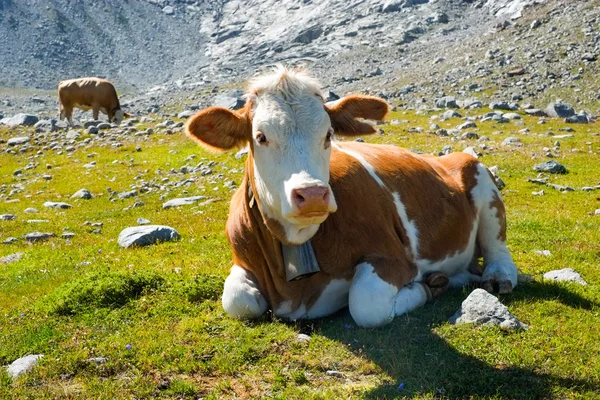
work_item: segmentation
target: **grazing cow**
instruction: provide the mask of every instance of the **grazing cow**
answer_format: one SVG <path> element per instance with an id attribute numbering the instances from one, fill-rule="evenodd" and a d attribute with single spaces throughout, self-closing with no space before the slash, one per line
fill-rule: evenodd
<path id="1" fill-rule="evenodd" d="M 225 282 L 222 303 L 227 313 L 236 318 L 257 318 L 270 308 L 276 316 L 292 320 L 327 316 L 348 305 L 352 317 L 360 327 L 380 326 L 421 305 L 450 286 L 461 286 L 477 280 L 488 291 L 510 292 L 517 285 L 517 269 L 506 246 L 505 208 L 491 173 L 476 159 L 466 153 L 455 153 L 441 157 L 419 155 L 395 146 L 333 141 L 333 135 L 346 138 L 377 132 L 366 120 L 382 120 L 388 112 L 388 105 L 380 98 L 357 95 L 345 97 L 332 104 L 325 104 L 318 82 L 306 74 L 279 67 L 274 73 L 255 79 L 249 89 L 245 107 L 237 112 L 212 106 L 191 117 L 186 126 L 186 133 L 210 149 L 227 149 L 250 144 L 243 182 L 232 198 L 226 231 L 233 255 L 234 266 Z M 480 254 L 484 259 L 482 275 L 473 273 L 471 266 L 477 264 Z M 293 280 L 298 270 L 313 273 L 304 279 Z"/>
<path id="2" fill-rule="evenodd" d="M 72 113 L 74 107 L 87 111 L 92 109 L 94 120 L 98 120 L 100 111 L 107 115 L 110 122 L 114 122 L 120 124 L 124 116 L 128 116 L 121 109 L 118 97 L 115 89 L 112 83 L 102 78 L 88 77 L 61 81 L 58 86 L 59 108 L 60 120 L 67 119 L 70 125 L 72 125 Z"/>

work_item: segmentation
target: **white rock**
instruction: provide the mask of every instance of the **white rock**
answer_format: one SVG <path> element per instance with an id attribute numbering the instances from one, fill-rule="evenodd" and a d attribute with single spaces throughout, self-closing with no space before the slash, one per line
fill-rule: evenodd
<path id="1" fill-rule="evenodd" d="M 187 205 L 191 205 L 201 200 L 207 199 L 206 198 L 206 196 L 195 196 L 191 197 L 183 198 L 178 198 L 170 200 L 163 204 L 163 209 L 165 209 L 182 206 Z"/>
<path id="2" fill-rule="evenodd" d="M 147 225 L 145 226 L 137 226 L 126 228 L 119 234 L 118 243 L 121 247 L 144 246 L 151 245 L 159 242 L 172 241 L 180 239 L 179 233 L 173 228 L 167 226 L 157 225 Z"/>
<path id="3" fill-rule="evenodd" d="M 8 375 L 14 380 L 22 374 L 27 372 L 33 368 L 38 364 L 38 360 L 44 356 L 40 354 L 41 355 L 28 355 L 23 357 L 16 360 L 8 366 L 7 371 Z"/>
<path id="4" fill-rule="evenodd" d="M 527 329 L 527 325 L 522 323 L 493 295 L 482 289 L 475 289 L 463 302 L 461 306 L 449 321 L 452 324 L 474 323 L 480 325 L 497 325 L 504 329 Z"/>
<path id="5" fill-rule="evenodd" d="M 545 280 L 574 282 L 583 285 L 587 285 L 587 283 L 574 269 L 570 268 L 566 268 L 559 270 L 555 270 L 545 273 L 543 276 Z"/>
<path id="6" fill-rule="evenodd" d="M 52 202 L 48 201 L 43 204 L 44 207 L 48 208 L 65 209 L 71 208 L 73 207 L 69 204 L 62 202 Z"/>
<path id="7" fill-rule="evenodd" d="M 300 342 L 307 342 L 311 340 L 311 337 L 308 335 L 300 333 L 299 335 L 298 333 L 297 340 Z"/>

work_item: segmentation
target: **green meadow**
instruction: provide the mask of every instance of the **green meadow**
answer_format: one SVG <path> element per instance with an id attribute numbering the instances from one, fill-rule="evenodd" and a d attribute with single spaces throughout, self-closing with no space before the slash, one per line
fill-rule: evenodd
<path id="1" fill-rule="evenodd" d="M 538 118 L 526 116 L 510 123 L 480 122 L 471 131 L 490 140 L 454 139 L 428 133 L 432 114 L 395 110 L 382 128 L 383 134 L 364 137 L 366 142 L 394 144 L 425 153 L 436 153 L 449 144 L 455 152 L 472 145 L 488 167 L 496 166 L 507 187 L 501 190 L 507 207 L 508 245 L 524 278 L 513 293 L 498 297 L 530 329 L 516 332 L 470 325 L 453 326 L 447 322 L 473 288 L 453 289 L 429 304 L 378 329 L 358 329 L 347 310 L 323 319 L 291 323 L 268 315 L 254 322 L 232 320 L 222 309 L 219 296 L 232 261 L 224 230 L 232 189 L 229 182 L 241 183 L 245 159 L 237 160 L 232 152 L 210 154 L 180 132 L 168 135 L 157 129 L 152 135 L 91 136 L 80 130 L 80 137 L 72 139 L 73 151 L 43 149 L 51 141 L 65 142 L 64 134 L 35 133 L 32 128 L 0 129 L 0 214 L 14 214 L 15 220 L 0 221 L 0 242 L 15 236 L 17 242 L 0 245 L 0 258 L 22 252 L 19 261 L 0 264 L 0 365 L 5 366 L 26 354 L 44 354 L 36 368 L 14 380 L 0 367 L 0 399 L 68 398 L 91 399 L 150 398 L 335 399 L 438 398 L 547 399 L 600 398 L 600 214 L 600 190 L 584 191 L 580 188 L 600 185 L 600 123 L 571 125 L 555 119 L 539 125 Z M 137 225 L 138 217 L 177 229 L 182 240 L 140 248 L 123 249 L 116 244 L 119 233 L 126 227 Z M 526 180 L 539 176 L 531 167 L 548 159 L 547 150 L 570 171 L 562 175 L 544 174 L 549 183 L 573 187 L 574 191 L 564 192 Z M 544 272 L 573 267 L 589 285 L 544 281 Z M 171 198 L 201 195 L 216 201 L 163 210 L 162 204 Z M 17 136 L 31 136 L 31 148 L 23 153 L 7 154 L 7 139 Z M 35 231 L 54 233 L 55 238 L 29 244 L 21 237 Z M 201 164 L 211 167 L 212 174 L 181 173 L 181 167 Z M 74 206 L 66 211 L 42 207 L 45 201 L 64 201 Z M 89 200 L 69 198 L 82 187 L 95 195 Z M 443 128 L 453 128 L 465 121 L 455 118 L 437 123 Z M 138 190 L 136 198 L 120 199 L 111 193 Z M 508 137 L 519 137 L 521 146 L 501 144 Z M 310 341 L 298 341 L 298 333 L 310 335 Z M 60 236 L 66 231 L 75 233 L 69 240 Z M 105 358 L 104 363 L 88 361 L 96 356 Z M 24 213 L 27 208 L 36 208 L 39 213 Z M 338 371 L 337 377 L 326 374 L 328 370 Z M 96 161 L 91 169 L 83 165 Z M 568 126 L 575 132 L 561 131 Z"/>

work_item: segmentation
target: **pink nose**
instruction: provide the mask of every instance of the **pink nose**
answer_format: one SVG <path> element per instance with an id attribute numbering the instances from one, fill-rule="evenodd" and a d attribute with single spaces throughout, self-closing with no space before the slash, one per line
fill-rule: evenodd
<path id="1" fill-rule="evenodd" d="M 328 187 L 322 186 L 313 186 L 300 189 L 294 189 L 292 192 L 292 201 L 295 209 L 297 209 L 299 214 L 324 213 L 328 212 L 329 205 L 330 191 Z"/>

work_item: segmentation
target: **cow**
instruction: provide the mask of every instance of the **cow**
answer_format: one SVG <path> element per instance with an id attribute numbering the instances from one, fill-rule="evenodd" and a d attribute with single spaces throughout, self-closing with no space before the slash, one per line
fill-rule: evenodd
<path id="1" fill-rule="evenodd" d="M 332 103 L 325 103 L 318 81 L 308 73 L 279 66 L 276 70 L 251 81 L 244 107 L 236 112 L 220 107 L 211 107 L 195 114 L 186 122 L 186 134 L 210 149 L 223 150 L 250 145 L 243 180 L 231 201 L 226 229 L 234 264 L 224 284 L 222 304 L 227 314 L 240 319 L 258 318 L 270 309 L 276 317 L 291 320 L 318 318 L 329 315 L 347 306 L 356 324 L 362 327 L 378 327 L 422 305 L 448 288 L 477 282 L 487 291 L 511 292 L 517 284 L 517 269 L 506 246 L 505 207 L 493 177 L 482 163 L 467 153 L 454 153 L 440 157 L 415 154 L 399 147 L 336 140 L 374 133 L 378 130 L 368 120 L 382 121 L 388 112 L 388 104 L 382 99 L 364 95 L 350 95 Z M 294 279 L 297 269 L 312 272 L 303 279 Z M 476 269 L 483 256 L 483 271 Z"/>
<path id="2" fill-rule="evenodd" d="M 118 97 L 115 89 L 112 83 L 105 79 L 93 77 L 88 77 L 61 81 L 58 86 L 59 110 L 59 114 L 60 120 L 67 119 L 70 125 L 73 125 L 72 118 L 72 113 L 74 107 L 87 111 L 92 109 L 94 120 L 98 120 L 100 111 L 107 115 L 109 122 L 120 124 L 124 116 L 128 116 L 121 109 Z"/>

